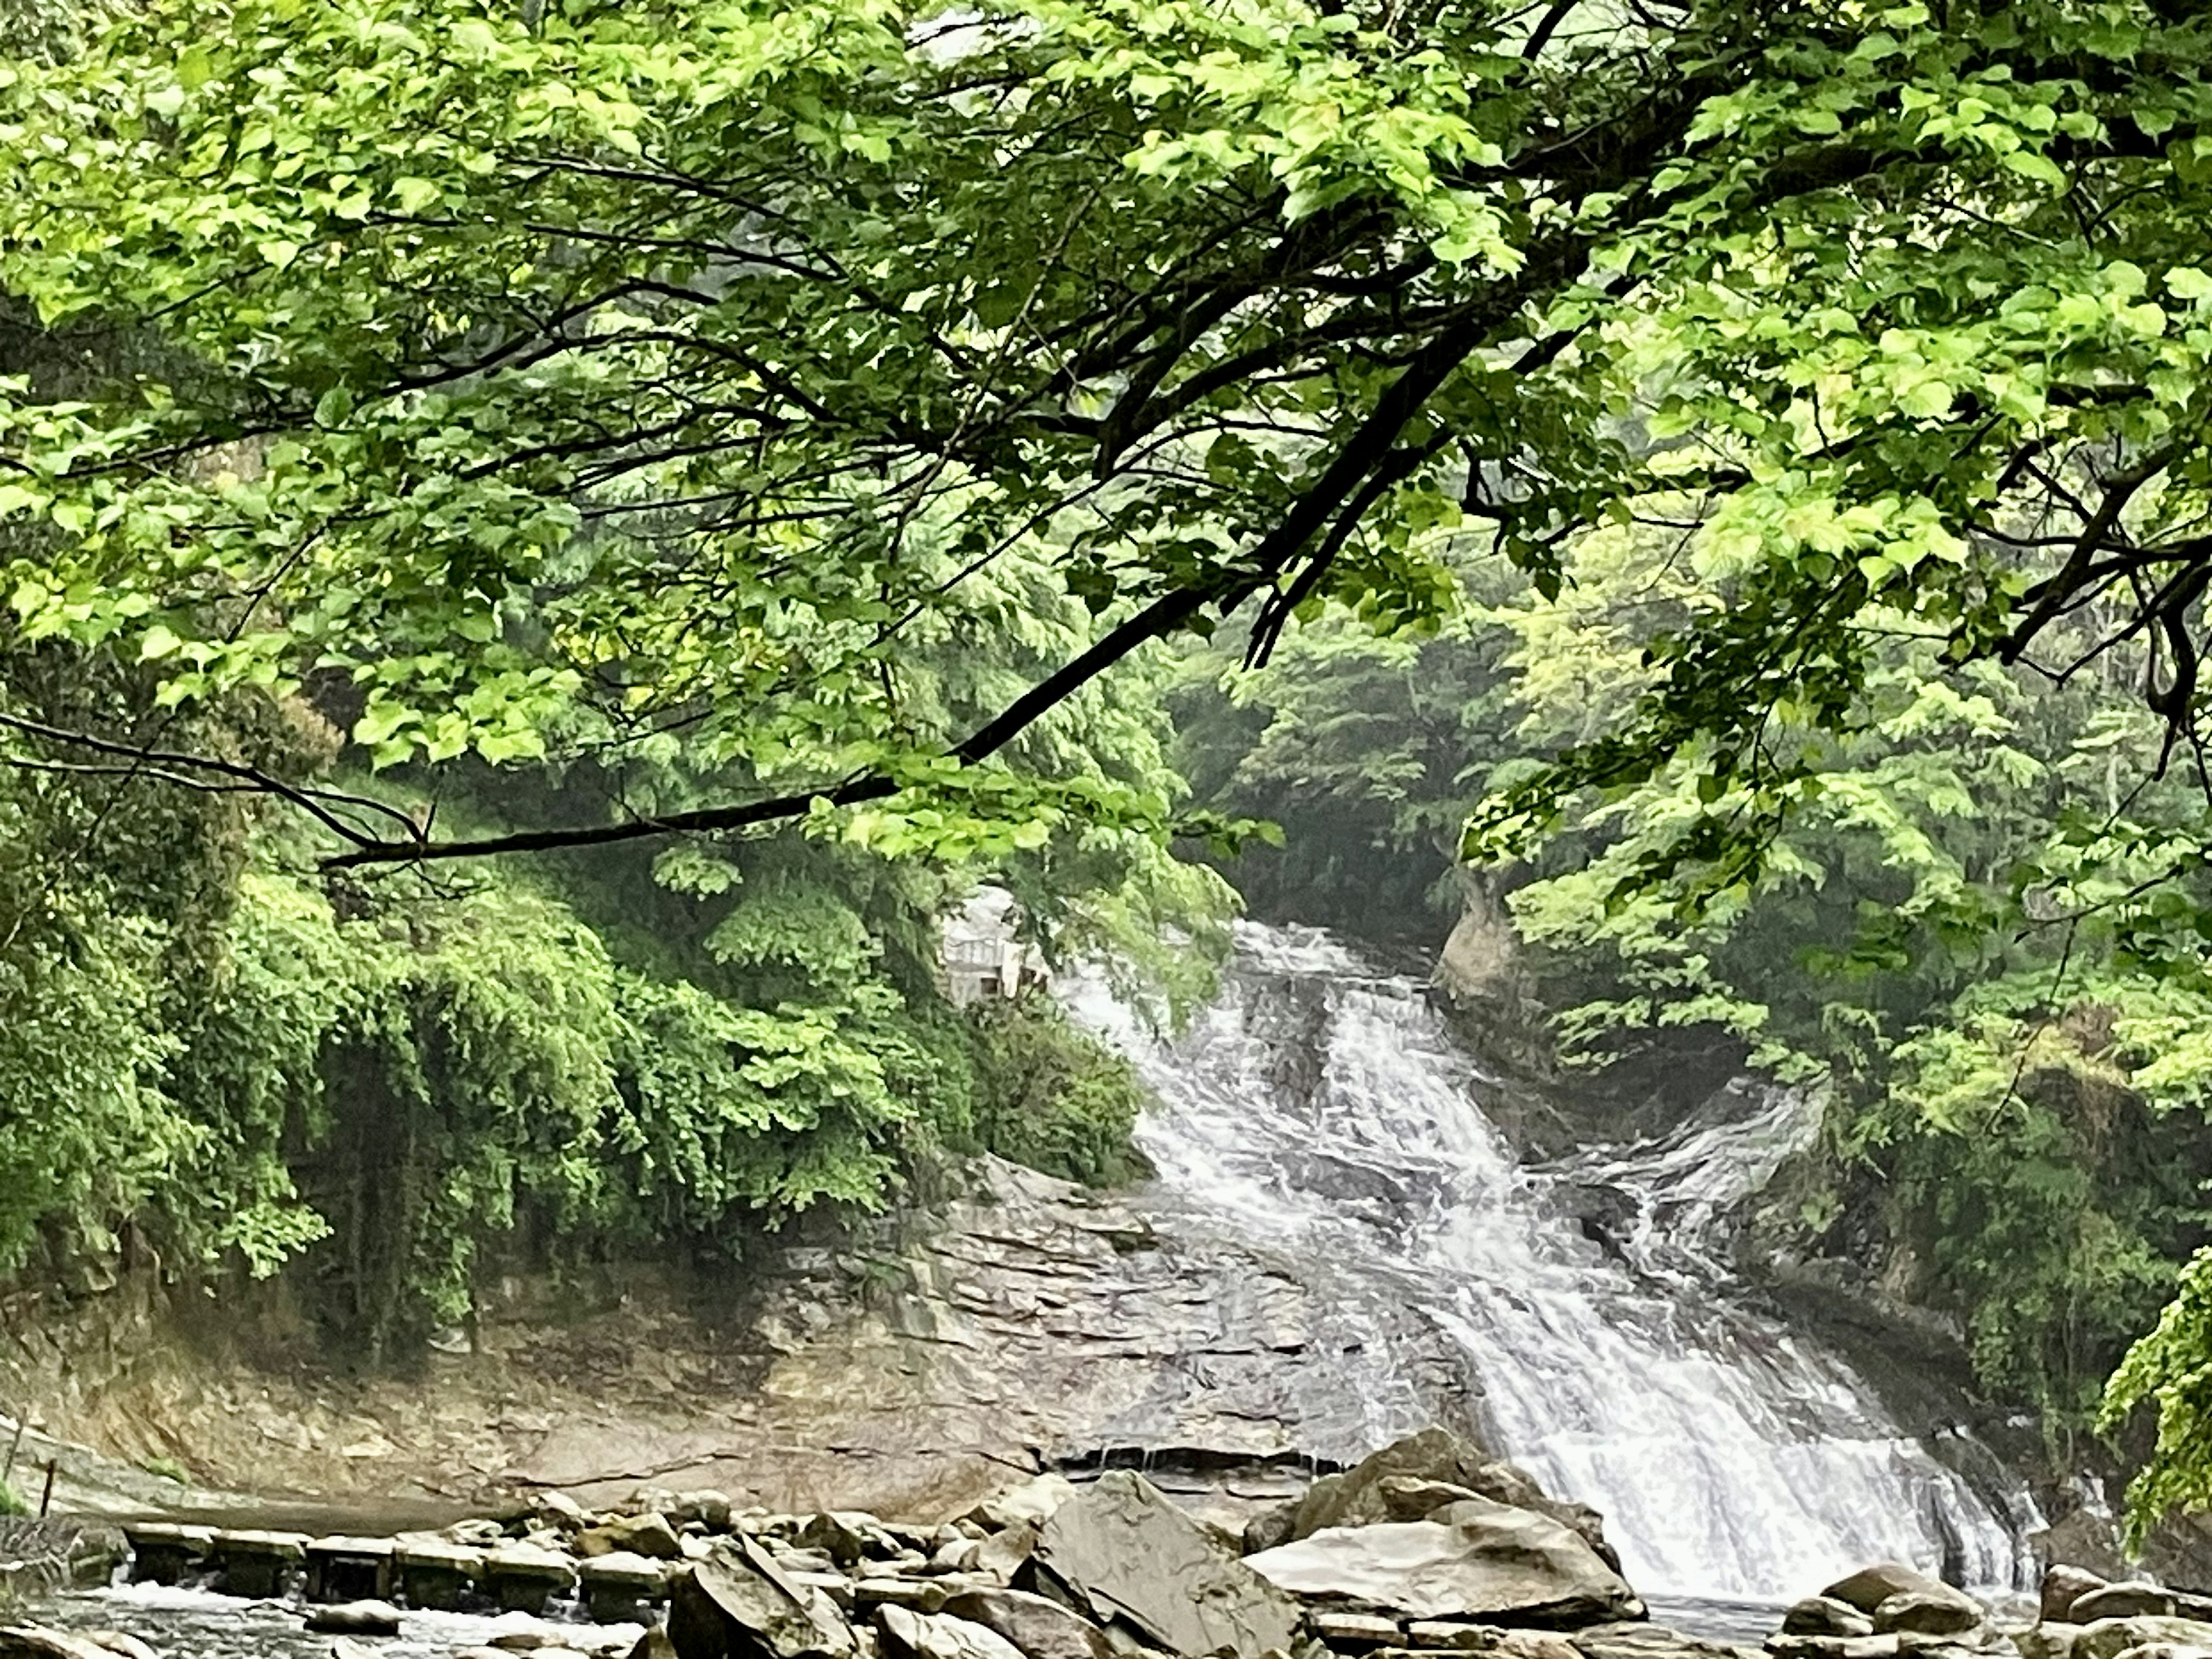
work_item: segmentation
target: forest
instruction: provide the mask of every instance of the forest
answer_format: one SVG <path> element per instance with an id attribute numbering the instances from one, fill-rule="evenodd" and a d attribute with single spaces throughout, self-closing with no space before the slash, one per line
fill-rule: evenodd
<path id="1" fill-rule="evenodd" d="M 1509 907 L 1563 1068 L 1595 1071 L 1695 1049 L 1819 1094 L 1826 1129 L 1769 1228 L 1955 1322 L 1988 1394 L 2036 1413 L 2058 1464 L 2100 1435 L 2133 1437 L 2136 1521 L 2212 1503 L 2212 842 L 2201 671 L 2212 574 L 2212 15 L 2178 0 L 1006 0 L 950 11 L 892 0 L 145 0 L 15 13 L 0 82 L 0 1276 L 64 1297 L 123 1263 L 222 1288 L 284 1274 L 345 1352 L 403 1365 L 501 1267 L 646 1251 L 735 1260 L 795 1217 L 896 1206 L 938 1160 L 985 1150 L 1089 1183 L 1136 1176 L 1134 1075 L 1045 999 L 956 1010 L 939 980 L 940 920 L 981 882 L 1005 886 L 1054 961 L 1101 961 L 1168 1027 L 1204 1000 L 1240 910 L 1435 945 L 1473 884 Z"/>

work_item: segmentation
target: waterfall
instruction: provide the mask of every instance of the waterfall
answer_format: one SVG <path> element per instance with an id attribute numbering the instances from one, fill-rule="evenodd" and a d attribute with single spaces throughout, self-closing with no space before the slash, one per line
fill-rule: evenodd
<path id="1" fill-rule="evenodd" d="M 1243 924 L 1222 996 L 1179 1041 L 1152 1041 L 1095 985 L 1077 988 L 1075 1006 L 1133 1055 L 1157 1099 L 1138 1136 L 1159 1173 L 1151 1196 L 1166 1227 L 1218 1236 L 1308 1266 L 1304 1277 L 1351 1330 L 1412 1309 L 1447 1337 L 1462 1362 L 1486 1441 L 1559 1494 L 1595 1504 L 1639 1589 L 1693 1595 L 1796 1595 L 1874 1559 L 1901 1559 L 1971 1585 L 2010 1588 L 2027 1581 L 2023 1532 L 2040 1523 L 2023 1492 L 2006 1512 L 1905 1432 L 1843 1358 L 1747 1305 L 1734 1291 L 1719 1237 L 1726 1212 L 1814 1131 L 1811 1108 L 1789 1092 L 1740 1083 L 1662 1140 L 1595 1149 L 1562 1166 L 1527 1165 L 1483 1109 L 1499 1089 L 1452 1040 L 1418 981 L 1379 971 L 1326 933 Z M 1416 1392 L 1393 1379 L 1386 1341 L 1344 1367 L 1336 1416 L 1352 1412 L 1373 1446 L 1419 1425 Z M 1633 1210 L 1601 1243 L 1576 1220 L 1571 1190 L 1597 1185 Z"/>

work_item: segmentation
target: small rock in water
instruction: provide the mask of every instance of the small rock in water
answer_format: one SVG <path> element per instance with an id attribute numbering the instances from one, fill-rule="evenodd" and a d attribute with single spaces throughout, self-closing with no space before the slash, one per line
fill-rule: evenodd
<path id="1" fill-rule="evenodd" d="M 576 1534 L 575 1544 L 578 1553 L 587 1559 L 626 1553 L 661 1560 L 682 1559 L 684 1553 L 678 1535 L 667 1519 L 657 1511 L 637 1516 L 621 1517 L 600 1526 L 586 1529 Z"/>
<path id="2" fill-rule="evenodd" d="M 1908 1591 L 1960 1596 L 1964 1595 L 1943 1583 L 1903 1564 L 1890 1562 L 1868 1566 L 1828 1586 L 1820 1593 L 1827 1598 L 1840 1601 L 1870 1616 L 1889 1597 Z"/>
<path id="3" fill-rule="evenodd" d="M 311 1607 L 306 1617 L 305 1626 L 309 1632 L 351 1635 L 391 1636 L 398 1633 L 402 1617 L 397 1608 L 386 1601 L 368 1600 Z"/>
<path id="4" fill-rule="evenodd" d="M 1846 1601 L 1827 1595 L 1809 1596 L 1792 1605 L 1784 1614 L 1780 1631 L 1786 1635 L 1819 1635 L 1850 1638 L 1872 1636 L 1875 1626 L 1870 1617 Z"/>

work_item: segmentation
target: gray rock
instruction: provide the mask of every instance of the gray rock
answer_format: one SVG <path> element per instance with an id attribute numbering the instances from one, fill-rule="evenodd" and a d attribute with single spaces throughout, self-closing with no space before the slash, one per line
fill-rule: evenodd
<path id="1" fill-rule="evenodd" d="M 1010 1589 L 967 1589 L 944 1600 L 943 1612 L 995 1632 L 1031 1659 L 1110 1659 L 1113 1650 L 1104 1636 L 1075 1612 L 1050 1598 Z"/>
<path id="2" fill-rule="evenodd" d="M 2075 1601 L 2092 1591 L 2104 1588 L 2108 1581 L 2097 1574 L 2078 1566 L 2058 1564 L 2050 1566 L 2044 1574 L 2039 1592 L 2039 1620 L 2046 1622 L 2073 1622 L 2069 1613 Z"/>
<path id="3" fill-rule="evenodd" d="M 1579 1659 L 1752 1659 L 1752 1650 L 1728 1644 L 1692 1636 L 1645 1621 L 1606 1624 L 1576 1632 L 1568 1640 Z M 1535 1638 L 1536 1632 L 1516 1632 L 1523 1640 Z"/>
<path id="4" fill-rule="evenodd" d="M 885 1659 L 1023 1659 L 1020 1650 L 995 1632 L 949 1614 L 927 1614 L 886 1604 L 877 1610 L 876 1626 L 881 1638 L 880 1650 Z"/>
<path id="5" fill-rule="evenodd" d="M 942 1581 L 892 1577 L 863 1578 L 854 1585 L 853 1595 L 855 1608 L 863 1612 L 880 1605 L 894 1605 L 924 1613 L 941 1612 L 951 1593 Z"/>
<path id="6" fill-rule="evenodd" d="M 1850 1637 L 1810 1634 L 1779 1634 L 1768 1639 L 1765 1650 L 1781 1659 L 1894 1659 L 1900 1651 L 1900 1638 L 1894 1633 Z"/>
<path id="7" fill-rule="evenodd" d="M 1788 1608 L 1780 1628 L 1784 1635 L 1817 1635 L 1861 1638 L 1874 1634 L 1873 1620 L 1847 1602 L 1830 1596 L 1816 1595 L 1802 1599 Z"/>
<path id="8" fill-rule="evenodd" d="M 104 1648 L 80 1637 L 37 1626 L 12 1626 L 0 1628 L 0 1659 L 113 1659 Z"/>
<path id="9" fill-rule="evenodd" d="M 1300 1502 L 1294 1499 L 1261 1510 L 1249 1516 L 1244 1524 L 1240 1542 L 1243 1554 L 1253 1554 L 1293 1541 Z"/>
<path id="10" fill-rule="evenodd" d="M 1445 1507 L 1435 1520 L 1328 1528 L 1291 1544 L 1246 1559 L 1250 1566 L 1281 1589 L 1303 1597 L 1352 1602 L 1413 1619 L 1474 1618 L 1503 1624 L 1559 1627 L 1642 1616 L 1644 1609 L 1631 1589 L 1578 1533 L 1550 1516 L 1477 1498 Z"/>
<path id="11" fill-rule="evenodd" d="M 712 1488 L 679 1493 L 673 1507 L 667 1511 L 670 1519 L 680 1525 L 696 1523 L 718 1532 L 729 1530 L 732 1518 L 732 1502 L 726 1493 Z"/>
<path id="12" fill-rule="evenodd" d="M 1820 1594 L 1831 1599 L 1840 1601 L 1870 1616 L 1888 1597 L 1907 1591 L 1963 1595 L 1940 1581 L 1903 1564 L 1890 1562 L 1865 1567 L 1826 1588 Z"/>
<path id="13" fill-rule="evenodd" d="M 752 1540 L 741 1536 L 717 1540 L 708 1556 L 673 1578 L 667 1627 L 679 1659 L 800 1659 L 800 1656 L 827 1656 L 838 1659 L 854 1651 L 851 1628 L 824 1595 L 793 1583 L 772 1558 Z"/>
<path id="14" fill-rule="evenodd" d="M 2117 1659 L 2119 1655 L 2138 1646 L 2164 1644 L 2185 1647 L 2212 1647 L 2212 1624 L 2179 1618 L 2147 1615 L 2136 1617 L 2108 1619 L 2081 1626 L 2070 1650 L 2070 1659 Z"/>
<path id="15" fill-rule="evenodd" d="M 1491 1458 L 1470 1440 L 1437 1426 L 1409 1436 L 1368 1456 L 1351 1470 L 1316 1480 L 1300 1502 L 1291 1533 L 1294 1540 L 1323 1529 L 1415 1518 L 1401 1510 L 1408 1491 L 1421 1486 L 1448 1486 L 1492 1501 L 1548 1516 L 1578 1532 L 1608 1566 L 1618 1571 L 1619 1559 L 1603 1537 L 1601 1517 L 1586 1505 L 1553 1500 L 1528 1474 L 1511 1464 Z M 1425 1519 L 1437 1505 L 1419 1511 Z"/>
<path id="16" fill-rule="evenodd" d="M 1077 1496 L 1079 1490 L 1062 1475 L 1049 1473 L 994 1494 L 973 1508 L 963 1517 L 993 1533 L 1022 1522 L 1042 1522 L 1064 1503 Z"/>
<path id="17" fill-rule="evenodd" d="M 1401 1644 L 1405 1637 L 1397 1620 L 1374 1614 L 1322 1611 L 1309 1615 L 1308 1623 L 1314 1635 L 1329 1647 L 1360 1651 Z"/>
<path id="18" fill-rule="evenodd" d="M 1210 1655 L 1230 1651 L 1241 1659 L 1257 1659 L 1269 1649 L 1290 1650 L 1296 1638 L 1297 1613 L 1285 1596 L 1142 1479 L 1125 1470 L 1103 1474 L 1090 1490 L 1061 1505 L 1043 1525 L 1027 1571 L 1042 1574 L 1070 1605 L 1104 1627 L 1125 1626 L 1150 1645 L 1176 1654 Z"/>
<path id="19" fill-rule="evenodd" d="M 400 1612 L 388 1601 L 365 1600 L 310 1607 L 305 1620 L 305 1628 L 312 1632 L 363 1636 L 388 1636 L 398 1633 L 401 1622 Z"/>
<path id="20" fill-rule="evenodd" d="M 2010 1631 L 2010 1638 L 2025 1659 L 2071 1659 L 2074 1647 L 2082 1632 L 2081 1626 L 2061 1621 L 2045 1620 L 2031 1627 Z"/>
<path id="21" fill-rule="evenodd" d="M 684 1554 L 678 1534 L 665 1516 L 656 1511 L 620 1517 L 577 1533 L 574 1543 L 579 1554 L 588 1559 L 618 1553 L 628 1553 L 663 1560 L 680 1559 Z"/>
<path id="22" fill-rule="evenodd" d="M 83 1638 L 123 1659 L 161 1659 L 161 1656 L 152 1646 L 134 1634 L 117 1630 L 98 1629 L 80 1632 Z"/>
<path id="23" fill-rule="evenodd" d="M 979 1546 L 975 1567 L 977 1572 L 1003 1583 L 1010 1583 L 1034 1553 L 1042 1533 L 1040 1522 L 1024 1521 L 1014 1523 L 983 1540 Z M 918 1569 L 923 1563 L 918 1559 L 914 1565 Z"/>
<path id="24" fill-rule="evenodd" d="M 851 1567 L 876 1551 L 879 1539 L 888 1544 L 873 1516 L 855 1511 L 824 1511 L 810 1516 L 796 1535 L 799 1545 L 819 1552 L 837 1567 Z"/>
<path id="25" fill-rule="evenodd" d="M 2175 1593 L 2146 1581 L 2136 1580 L 2103 1585 L 2085 1592 L 2068 1605 L 2067 1621 L 2087 1626 L 2104 1619 L 2142 1616 L 2172 1616 L 2179 1611 Z"/>
<path id="26" fill-rule="evenodd" d="M 1959 1591 L 1939 1584 L 1934 1589 L 1903 1589 L 1882 1600 L 1871 1614 L 1876 1632 L 1945 1636 L 1963 1634 L 1979 1626 L 1984 1614 L 1980 1604 Z"/>
<path id="27" fill-rule="evenodd" d="M 2142 1644 L 2123 1651 L 2118 1659 L 2212 1659 L 2212 1648 L 2187 1645 L 2168 1642 L 2158 1642 Z"/>
<path id="28" fill-rule="evenodd" d="M 590 1524 L 590 1517 L 581 1504 L 564 1492 L 549 1489 L 536 1493 L 530 1502 L 530 1512 L 533 1517 L 545 1522 L 565 1533 L 580 1531 Z"/>

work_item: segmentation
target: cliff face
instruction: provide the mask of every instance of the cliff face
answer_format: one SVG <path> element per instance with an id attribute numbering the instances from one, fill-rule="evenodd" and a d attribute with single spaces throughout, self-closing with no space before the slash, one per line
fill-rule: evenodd
<path id="1" fill-rule="evenodd" d="M 481 1322 L 476 1352 L 432 1352 L 416 1376 L 355 1376 L 314 1364 L 312 1347 L 270 1316 L 214 1322 L 131 1284 L 19 1334 L 7 1382 L 13 1400 L 35 1401 L 45 1428 L 127 1465 L 161 1458 L 181 1462 L 202 1486 L 357 1504 L 410 1499 L 470 1509 L 542 1485 L 610 1502 L 641 1484 L 714 1487 L 779 1510 L 856 1507 L 931 1521 L 963 1510 L 1018 1472 L 1133 1461 L 1224 1512 L 1299 1490 L 1310 1472 L 1372 1449 L 1362 1390 L 1345 1384 L 1365 1358 L 1410 1382 L 1406 1415 L 1462 1425 L 1469 1420 L 1458 1371 L 1437 1335 L 1409 1316 L 1399 1331 L 1343 1333 L 1285 1262 L 1164 1230 L 1127 1203 L 994 1159 L 975 1166 L 966 1194 L 854 1237 L 788 1244 L 739 1281 L 708 1282 L 641 1267 L 611 1271 L 596 1287 L 517 1282 Z M 185 1493 L 142 1474 L 105 1496 L 80 1482 L 78 1500 L 128 1510 Z"/>

